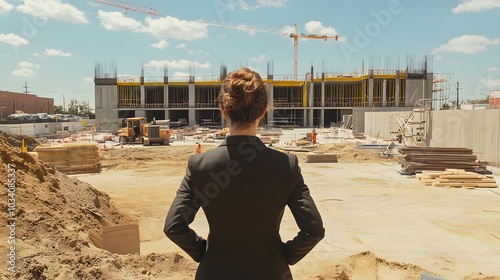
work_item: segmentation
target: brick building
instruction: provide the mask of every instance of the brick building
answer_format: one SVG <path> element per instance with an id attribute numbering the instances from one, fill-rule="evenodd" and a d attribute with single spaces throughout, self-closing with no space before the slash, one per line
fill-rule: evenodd
<path id="1" fill-rule="evenodd" d="M 15 113 L 16 109 L 30 114 L 43 113 L 54 114 L 54 99 L 52 98 L 39 97 L 35 95 L 5 91 L 0 91 L 0 111 L 3 118 L 5 118 L 9 115 Z"/>

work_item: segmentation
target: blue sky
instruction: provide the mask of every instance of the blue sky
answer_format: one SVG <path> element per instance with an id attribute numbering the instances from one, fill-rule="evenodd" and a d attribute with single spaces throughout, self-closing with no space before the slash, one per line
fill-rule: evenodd
<path id="1" fill-rule="evenodd" d="M 26 81 L 30 92 L 45 97 L 53 97 L 57 105 L 62 105 L 63 94 L 67 103 L 70 99 L 84 100 L 94 104 L 94 87 L 93 80 L 95 63 L 115 62 L 121 79 L 140 75 L 143 66 L 147 80 L 162 80 L 164 66 L 168 65 L 168 74 L 179 79 L 188 74 L 193 64 L 195 75 L 209 78 L 218 75 L 222 61 L 230 71 L 245 65 L 266 75 L 267 61 L 273 60 L 275 79 L 293 76 L 293 40 L 287 34 L 293 33 L 293 24 L 298 24 L 299 34 L 339 35 L 339 42 L 299 39 L 299 77 L 303 77 L 314 64 L 315 72 L 340 73 L 359 73 L 364 61 L 365 69 L 370 68 L 374 57 L 380 62 L 373 64 L 374 68 L 405 69 L 408 54 L 420 59 L 427 54 L 432 56 L 432 69 L 434 73 L 450 74 L 450 81 L 441 85 L 455 93 L 456 82 L 460 82 L 460 99 L 482 98 L 491 90 L 500 88 L 500 0 L 419 0 L 323 0 L 208 0 L 165 1 L 161 0 L 126 0 L 141 10 L 161 13 L 162 17 L 98 3 L 104 1 L 120 3 L 116 0 L 81 1 L 71 0 L 0 0 L 0 90 L 23 92 L 23 86 Z M 383 65 L 384 57 L 391 57 L 391 66 Z"/>

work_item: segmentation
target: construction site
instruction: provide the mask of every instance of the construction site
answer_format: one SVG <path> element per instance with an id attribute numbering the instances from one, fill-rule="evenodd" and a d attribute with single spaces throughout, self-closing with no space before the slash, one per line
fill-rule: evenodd
<path id="1" fill-rule="evenodd" d="M 399 56 L 372 57 L 352 73 L 328 71 L 313 66 L 302 76 L 298 75 L 298 39 L 340 40 L 338 35 L 299 34 L 297 24 L 288 36 L 294 43 L 293 75 L 276 75 L 273 60 L 267 60 L 267 70 L 260 73 L 269 90 L 267 111 L 256 135 L 270 149 L 297 156 L 301 172 L 323 220 L 326 235 L 311 252 L 290 268 L 294 279 L 305 280 L 455 280 L 500 280 L 500 189 L 500 90 L 490 90 L 489 106 L 459 109 L 458 88 L 455 106 L 450 106 L 455 95 L 450 91 L 453 74 L 434 73 L 432 56 L 417 57 L 409 54 L 401 64 Z M 221 114 L 218 99 L 222 83 L 231 70 L 222 62 L 217 75 L 198 75 L 193 62 L 187 75 L 171 74 L 167 65 L 154 69 L 138 67 L 138 75 L 123 75 L 116 62 L 99 63 L 95 64 L 93 79 L 96 118 L 48 122 L 44 118 L 26 123 L 27 116 L 8 122 L 0 113 L 0 182 L 5 188 L 0 197 L 0 218 L 5 221 L 2 230 L 0 279 L 104 279 L 154 279 L 187 280 L 195 278 L 199 264 L 164 235 L 166 216 L 186 173 L 189 157 L 218 148 L 232 133 Z M 151 17 L 142 22 L 126 17 L 129 10 L 160 18 L 166 17 L 155 9 L 115 0 L 94 0 L 91 6 L 105 4 L 124 13 L 96 11 L 98 18 L 119 18 L 120 27 L 101 21 L 99 31 L 125 33 L 124 25 L 141 26 L 130 33 L 144 32 Z M 26 92 L 18 101 L 9 93 L 5 108 L 16 112 L 19 101 L 29 114 L 53 113 L 53 100 L 32 101 Z M 390 4 L 374 15 L 389 14 L 387 25 L 370 18 L 365 27 L 381 27 L 368 38 L 374 41 L 383 28 L 397 21 L 404 8 Z M 285 207 L 278 233 L 284 242 L 295 237 L 299 229 L 291 210 Z M 190 227 L 206 240 L 211 230 L 201 207 Z M 72 61 L 88 55 L 45 49 L 47 55 L 71 56 Z M 177 41 L 156 36 L 161 42 L 147 45 L 160 49 Z M 40 65 L 24 61 L 17 63 L 33 69 L 24 69 L 24 73 L 33 73 Z M 243 26 L 225 26 L 246 31 L 284 34 L 253 29 Z M 102 34 L 98 52 L 104 52 L 106 32 Z M 224 27 L 221 23 L 201 22 L 203 26 Z M 37 39 L 45 36 L 32 36 L 33 45 L 42 45 Z M 80 11 L 65 2 L 64 9 Z M 402 32 L 393 32 L 402 44 Z M 81 12 L 81 22 L 92 22 L 83 17 Z M 174 48 L 182 49 L 187 45 L 179 44 Z M 141 51 L 132 52 L 138 57 Z"/>
<path id="2" fill-rule="evenodd" d="M 266 115 L 267 126 L 280 128 L 321 127 L 338 126 L 347 122 L 356 130 L 362 131 L 364 123 L 364 111 L 396 111 L 412 108 L 423 101 L 432 99 L 434 82 L 431 64 L 427 56 L 419 60 L 409 54 L 406 67 L 400 70 L 393 70 L 391 65 L 399 61 L 399 57 L 387 57 L 385 68 L 362 70 L 357 73 L 340 74 L 316 73 L 313 67 L 303 80 L 275 76 L 273 72 L 274 66 L 272 61 L 268 62 L 267 73 L 263 77 L 269 89 L 270 107 Z M 95 71 L 96 127 L 101 130 L 117 131 L 122 119 L 132 117 L 145 117 L 149 122 L 153 119 L 169 119 L 171 123 L 217 127 L 224 127 L 224 120 L 220 117 L 218 99 L 221 83 L 229 71 L 225 65 L 220 65 L 220 75 L 209 79 L 205 76 L 169 77 L 167 68 L 164 69 L 164 77 L 145 77 L 143 68 L 139 77 L 124 77 L 118 74 L 116 63 L 106 65 L 97 63 Z"/>
<path id="3" fill-rule="evenodd" d="M 454 111 L 454 117 L 447 115 L 443 121 L 438 121 L 440 112 L 417 110 L 408 112 L 392 112 L 366 113 L 365 131 L 373 133 L 361 133 L 345 127 L 317 128 L 259 128 L 258 135 L 269 148 L 298 155 L 302 173 L 323 218 L 327 236 L 301 262 L 291 267 L 295 279 L 500 279 L 497 257 L 500 249 L 500 227 L 498 223 L 500 193 L 498 186 L 500 175 L 498 160 L 498 129 L 477 139 L 473 124 L 466 123 L 485 118 L 466 114 L 487 114 L 490 119 L 500 121 L 500 109 L 477 112 Z M 0 202 L 3 220 L 14 221 L 5 233 L 11 246 L 2 245 L 4 264 L 8 264 L 8 270 L 0 270 L 0 276 L 9 279 L 193 279 L 198 265 L 164 236 L 163 229 L 165 216 L 184 175 L 188 157 L 196 153 L 203 153 L 215 148 L 231 133 L 227 130 L 206 126 L 169 127 L 167 122 L 150 123 L 143 117 L 127 118 L 127 126 L 116 134 L 94 130 L 73 131 L 54 139 L 0 132 L 2 166 L 0 179 L 3 185 L 10 186 Z M 122 140 L 130 124 L 136 121 L 141 124 L 140 138 L 150 137 L 146 132 L 168 130 L 157 143 L 141 141 L 129 142 Z M 293 217 L 287 208 L 280 230 L 283 241 L 293 237 L 298 231 Z M 206 237 L 210 230 L 201 209 L 191 226 L 199 234 Z M 431 134 L 420 118 L 435 118 L 434 122 L 454 130 Z M 451 142 L 457 134 L 461 135 L 456 146 L 441 145 Z M 398 123 L 397 134 L 391 123 Z M 15 184 L 9 175 L 15 173 Z"/>

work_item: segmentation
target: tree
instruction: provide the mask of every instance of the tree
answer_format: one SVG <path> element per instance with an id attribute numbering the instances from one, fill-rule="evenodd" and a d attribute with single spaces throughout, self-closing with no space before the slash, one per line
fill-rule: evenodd
<path id="1" fill-rule="evenodd" d="M 79 101 L 75 99 L 72 99 L 69 104 L 67 113 L 70 114 L 77 116 L 83 116 L 94 117 L 95 115 L 93 112 L 93 110 L 88 103 L 89 102 L 83 101 Z"/>
<path id="2" fill-rule="evenodd" d="M 63 109 L 63 106 L 61 105 L 57 105 L 55 106 L 54 107 L 54 113 L 57 114 L 63 114 L 65 113 Z"/>
<path id="3" fill-rule="evenodd" d="M 468 104 L 489 104 L 489 99 L 490 99 L 489 95 L 487 95 L 483 98 L 475 99 L 468 99 L 463 103 Z"/>

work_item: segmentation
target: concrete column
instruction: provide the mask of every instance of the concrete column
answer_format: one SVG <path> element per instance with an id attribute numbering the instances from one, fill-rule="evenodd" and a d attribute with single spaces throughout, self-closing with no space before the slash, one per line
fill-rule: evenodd
<path id="1" fill-rule="evenodd" d="M 383 81 L 383 90 L 382 88 L 383 93 L 381 94 L 383 94 L 382 99 L 382 105 L 383 107 L 387 107 L 387 101 L 386 103 L 387 95 L 387 81 L 385 78 Z"/>
<path id="2" fill-rule="evenodd" d="M 304 116 L 303 126 L 306 127 L 312 127 L 312 112 L 313 113 L 312 109 L 303 109 Z M 309 112 L 309 113 L 307 116 L 306 113 Z M 309 125 L 310 123 L 311 125 Z"/>
<path id="3" fill-rule="evenodd" d="M 146 107 L 145 104 L 145 88 L 144 84 L 141 84 L 140 87 L 140 96 L 141 108 L 145 108 Z"/>
<path id="4" fill-rule="evenodd" d="M 373 78 L 369 78 L 368 88 L 369 102 L 369 107 L 372 107 L 373 105 L 373 100 L 374 86 L 374 82 Z"/>
<path id="5" fill-rule="evenodd" d="M 320 122 L 321 126 L 325 127 L 325 120 L 324 122 L 325 115 L 325 111 L 324 109 L 326 104 L 325 95 L 325 89 L 326 87 L 324 79 L 324 74 L 323 77 L 321 84 L 321 107 L 320 118 Z"/>
<path id="6" fill-rule="evenodd" d="M 168 83 L 164 83 L 164 108 L 169 108 L 169 88 Z"/>
<path id="7" fill-rule="evenodd" d="M 274 93 L 274 88 L 273 83 L 269 83 L 267 84 L 269 91 L 268 101 L 269 105 L 267 115 L 267 125 L 271 127 L 273 126 L 274 122 L 274 117 L 273 119 L 274 113 L 274 108 L 273 110 L 274 100 L 274 96 L 273 91 Z"/>
<path id="8" fill-rule="evenodd" d="M 314 82 L 311 82 L 310 85 L 308 95 L 308 112 L 309 110 L 308 117 L 308 121 L 306 122 L 308 127 L 313 127 L 314 121 L 314 115 L 313 108 L 315 107 L 314 100 Z"/>
<path id="9" fill-rule="evenodd" d="M 400 75 L 399 71 L 396 71 L 395 89 L 395 106 L 398 107 L 400 106 L 399 102 L 400 96 Z"/>
<path id="10" fill-rule="evenodd" d="M 195 84 L 193 83 L 189 83 L 188 88 L 188 94 L 189 102 L 188 100 L 189 108 L 189 125 L 192 126 L 196 124 L 196 116 L 195 112 L 196 108 L 195 87 Z"/>
<path id="11" fill-rule="evenodd" d="M 325 107 L 326 102 L 325 97 L 325 82 L 324 79 L 321 83 L 321 107 Z"/>

